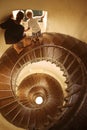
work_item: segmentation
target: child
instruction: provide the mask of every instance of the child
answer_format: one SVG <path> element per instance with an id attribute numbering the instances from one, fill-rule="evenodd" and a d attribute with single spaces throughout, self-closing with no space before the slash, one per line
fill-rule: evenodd
<path id="1" fill-rule="evenodd" d="M 37 16 L 33 17 L 33 11 L 31 10 L 26 10 L 26 16 L 28 19 L 28 29 L 27 30 L 31 28 L 32 30 L 32 36 L 36 38 L 37 40 L 40 35 L 41 37 L 41 29 L 39 25 L 38 20 L 44 18 L 44 15 L 40 16 Z"/>

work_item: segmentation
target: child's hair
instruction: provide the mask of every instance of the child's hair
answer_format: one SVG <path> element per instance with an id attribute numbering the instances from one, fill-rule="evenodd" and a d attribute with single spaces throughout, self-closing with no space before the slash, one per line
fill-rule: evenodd
<path id="1" fill-rule="evenodd" d="M 31 10 L 26 10 L 26 17 L 31 16 L 33 17 L 33 11 Z"/>

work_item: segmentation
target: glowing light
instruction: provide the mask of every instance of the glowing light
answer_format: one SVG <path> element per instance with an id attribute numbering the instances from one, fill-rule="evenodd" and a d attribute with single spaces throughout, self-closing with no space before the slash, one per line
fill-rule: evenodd
<path id="1" fill-rule="evenodd" d="M 38 98 L 37 96 L 35 100 L 36 104 L 42 104 L 43 102 L 43 98 L 39 96 Z"/>

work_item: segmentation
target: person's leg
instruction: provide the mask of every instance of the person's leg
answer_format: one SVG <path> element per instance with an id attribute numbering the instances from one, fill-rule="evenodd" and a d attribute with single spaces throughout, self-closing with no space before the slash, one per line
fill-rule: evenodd
<path id="1" fill-rule="evenodd" d="M 42 34 L 40 30 L 38 33 L 37 31 L 36 37 L 37 35 L 36 40 L 38 43 L 38 44 L 42 44 L 42 37 L 43 39 Z"/>
<path id="2" fill-rule="evenodd" d="M 22 42 L 24 47 L 31 45 L 31 38 L 29 37 L 25 37 L 20 41 Z"/>
<path id="3" fill-rule="evenodd" d="M 25 47 L 29 46 L 31 44 L 31 40 L 30 37 L 24 37 L 21 41 L 13 45 L 13 48 L 17 51 L 18 55 L 24 48 Z"/>
<path id="4" fill-rule="evenodd" d="M 43 39 L 42 38 L 41 30 L 36 33 L 32 33 L 33 40 L 36 42 L 41 40 L 39 39 Z"/>
<path id="5" fill-rule="evenodd" d="M 13 47 L 16 51 L 18 54 L 23 50 L 23 47 L 20 47 L 18 43 L 16 44 L 14 44 Z"/>

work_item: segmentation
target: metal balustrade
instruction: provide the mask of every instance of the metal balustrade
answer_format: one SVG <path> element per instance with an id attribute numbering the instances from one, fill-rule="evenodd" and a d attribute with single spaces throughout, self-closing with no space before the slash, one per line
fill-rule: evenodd
<path id="1" fill-rule="evenodd" d="M 56 44 L 44 44 L 33 48 L 32 49 L 27 51 L 19 57 L 13 62 L 12 59 L 8 58 L 8 54 L 6 54 L 7 58 L 11 64 L 11 68 L 9 68 L 3 63 L 7 63 L 7 61 L 3 61 L 3 56 L 1 59 L 2 63 L 0 64 L 3 68 L 4 69 L 0 71 L 0 85 L 1 83 L 0 90 L 0 109 L 1 113 L 8 121 L 17 126 L 25 129 L 34 130 L 45 130 L 64 129 L 64 127 L 68 128 L 68 124 L 74 120 L 73 116 L 77 116 L 83 104 L 86 97 L 85 95 L 86 87 L 86 69 L 80 57 L 78 57 L 75 53 L 68 49 Z M 65 88 L 58 79 L 59 78 L 49 74 L 45 71 L 46 66 L 43 71 L 40 72 L 36 71 L 35 72 L 26 74 L 19 82 L 19 77 L 23 76 L 25 67 L 29 65 L 30 64 L 31 66 L 36 63 L 42 62 L 42 64 L 44 60 L 47 64 L 49 64 L 55 66 L 55 70 L 59 68 L 60 72 L 62 72 L 61 77 L 66 86 Z M 40 96 L 43 98 L 43 102 L 40 106 L 35 103 L 36 96 L 37 97 Z M 6 87 L 3 90 L 2 85 Z M 50 71 L 54 72 L 54 69 Z M 9 90 L 8 88 L 9 85 Z"/>

